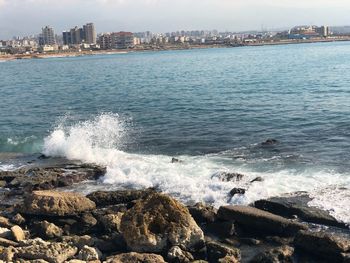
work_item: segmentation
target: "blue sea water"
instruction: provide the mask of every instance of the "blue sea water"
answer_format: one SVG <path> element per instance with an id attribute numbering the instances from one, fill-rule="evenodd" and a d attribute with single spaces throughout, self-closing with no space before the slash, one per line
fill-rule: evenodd
<path id="1" fill-rule="evenodd" d="M 4 156 L 9 153 L 40 153 L 107 165 L 108 173 L 100 184 L 111 188 L 122 186 L 141 187 L 156 186 L 185 201 L 206 201 L 218 205 L 224 203 L 248 203 L 257 199 L 305 189 L 314 195 L 314 205 L 330 210 L 339 219 L 350 223 L 350 193 L 346 189 L 350 187 L 350 74 L 350 43 L 329 43 L 150 52 L 10 61 L 0 64 L 0 151 Z M 234 171 L 246 174 L 246 179 L 241 182 L 221 182 L 212 176 L 222 171 Z M 232 198 L 227 197 L 228 190 L 236 186 L 249 187 L 246 195 Z M 248 185 L 249 180 L 259 175 L 265 179 L 261 184 Z M 0 156 L 0 168 L 7 169 L 14 165 Z M 279 144 L 263 147 L 262 142 L 270 138 L 278 140 Z M 170 164 L 173 155 L 184 161 L 179 164 Z"/>

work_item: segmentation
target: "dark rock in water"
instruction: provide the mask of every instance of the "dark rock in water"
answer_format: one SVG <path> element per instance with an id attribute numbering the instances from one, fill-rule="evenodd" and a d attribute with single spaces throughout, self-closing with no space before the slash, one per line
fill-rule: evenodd
<path id="1" fill-rule="evenodd" d="M 203 246 L 204 242 L 204 237 L 203 233 L 190 214 L 187 208 L 176 200 L 164 194 L 154 193 L 148 197 L 137 201 L 135 205 L 123 215 L 121 222 L 121 231 L 129 248 L 133 251 L 140 252 L 161 252 L 173 246 L 181 246 L 191 251 Z"/>
<path id="2" fill-rule="evenodd" d="M 165 262 L 162 256 L 154 254 L 139 253 L 131 252 L 129 253 L 125 253 L 121 254 L 108 258 L 107 257 L 106 263 L 157 263 L 165 263 Z"/>
<path id="3" fill-rule="evenodd" d="M 225 245 L 217 242 L 212 241 L 207 243 L 206 242 L 208 258 L 209 262 L 214 262 L 212 263 L 220 262 L 220 260 L 226 257 L 230 257 L 233 260 L 237 260 L 235 261 L 230 261 L 233 262 L 239 262 L 241 258 L 240 251 L 236 248 L 232 248 Z"/>
<path id="4" fill-rule="evenodd" d="M 294 215 L 298 216 L 302 220 L 307 222 L 332 226 L 347 228 L 345 224 L 339 222 L 326 211 L 319 209 L 315 207 L 309 207 L 308 204 L 312 199 L 310 198 L 308 194 L 300 193 L 300 194 L 283 197 L 276 197 L 270 198 L 266 200 L 260 200 L 255 202 L 254 205 L 256 207 L 263 210 L 286 217 L 293 218 Z"/>
<path id="5" fill-rule="evenodd" d="M 268 146 L 275 145 L 279 143 L 279 141 L 275 139 L 267 139 L 266 141 L 261 143 L 262 146 Z"/>
<path id="6" fill-rule="evenodd" d="M 140 190 L 130 190 L 108 191 L 99 191 L 91 193 L 86 197 L 93 201 L 94 201 L 98 207 L 102 207 L 120 204 L 124 204 L 132 202 L 132 201 L 144 198 L 155 192 L 156 191 L 152 188 L 148 188 L 150 189 Z"/>
<path id="7" fill-rule="evenodd" d="M 294 252 L 294 248 L 287 246 L 281 246 L 283 247 L 279 247 L 268 250 L 255 256 L 250 262 L 251 263 L 290 263 L 294 262 L 292 257 Z"/>
<path id="8" fill-rule="evenodd" d="M 79 194 L 75 193 L 66 192 L 46 191 L 36 191 L 28 195 L 27 195 L 21 208 L 20 208 L 24 214 L 38 215 L 47 216 L 62 216 L 77 215 L 83 213 L 83 212 L 92 210 L 96 208 L 95 203 L 89 199 Z"/>
<path id="9" fill-rule="evenodd" d="M 242 188 L 234 188 L 230 191 L 229 195 L 230 193 L 230 196 L 234 196 L 234 195 L 238 194 L 242 195 L 245 194 L 246 190 Z"/>
<path id="10" fill-rule="evenodd" d="M 216 220 L 217 209 L 211 206 L 208 206 L 202 203 L 198 203 L 193 206 L 189 206 L 188 208 L 190 213 L 194 219 L 197 223 L 198 224 L 208 223 L 213 222 Z"/>
<path id="11" fill-rule="evenodd" d="M 344 262 L 344 253 L 350 253 L 350 241 L 349 237 L 345 237 L 338 235 L 333 234 L 329 234 L 325 232 L 300 231 L 296 237 L 294 243 L 296 248 L 304 251 L 322 259 L 326 258 L 335 262 Z"/>
<path id="12" fill-rule="evenodd" d="M 171 163 L 182 163 L 183 161 L 173 157 L 171 161 Z"/>
<path id="13" fill-rule="evenodd" d="M 217 178 L 221 181 L 225 182 L 236 181 L 241 181 L 244 176 L 243 174 L 237 173 L 220 172 L 220 173 L 215 174 L 210 178 Z"/>
<path id="14" fill-rule="evenodd" d="M 258 182 L 262 182 L 265 180 L 261 177 L 256 177 L 256 178 L 250 181 L 250 183 Z"/>
<path id="15" fill-rule="evenodd" d="M 268 234 L 275 234 L 285 236 L 291 235 L 296 235 L 298 231 L 304 229 L 308 229 L 306 225 L 302 224 L 262 210 L 253 207 L 245 206 L 225 206 L 219 208 L 218 217 L 223 220 L 233 220 L 242 226 L 246 229 L 251 231 L 255 230 L 261 233 Z"/>

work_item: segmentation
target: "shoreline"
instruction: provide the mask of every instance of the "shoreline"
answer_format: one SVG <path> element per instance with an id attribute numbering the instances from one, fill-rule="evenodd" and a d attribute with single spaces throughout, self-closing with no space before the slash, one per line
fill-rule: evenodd
<path id="1" fill-rule="evenodd" d="M 84 56 L 103 55 L 126 54 L 128 53 L 143 52 L 172 51 L 177 50 L 192 50 L 201 49 L 224 48 L 246 47 L 267 46 L 276 46 L 283 45 L 304 44 L 321 43 L 342 42 L 346 42 L 350 41 L 350 38 L 345 38 L 341 39 L 337 39 L 301 40 L 291 40 L 271 42 L 246 43 L 242 44 L 232 45 L 226 45 L 222 44 L 212 45 L 173 46 L 166 47 L 144 48 L 139 48 L 120 50 L 107 50 L 85 51 L 78 52 L 78 51 L 44 53 L 30 54 L 0 55 L 0 62 L 4 62 L 8 61 L 26 59 L 35 59 L 56 58 L 75 57 Z"/>

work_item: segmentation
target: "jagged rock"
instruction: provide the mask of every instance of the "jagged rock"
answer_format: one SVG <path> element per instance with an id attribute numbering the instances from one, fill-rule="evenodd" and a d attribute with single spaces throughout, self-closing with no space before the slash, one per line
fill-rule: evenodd
<path id="1" fill-rule="evenodd" d="M 251 263 L 292 263 L 293 261 L 292 257 L 294 252 L 294 248 L 287 246 L 281 246 L 283 247 L 279 247 L 268 250 L 257 255 L 249 262 Z"/>
<path id="2" fill-rule="evenodd" d="M 25 234 L 21 227 L 17 226 L 19 225 L 14 225 L 16 226 L 11 227 L 11 230 L 14 240 L 18 242 L 21 241 L 25 240 Z"/>
<path id="3" fill-rule="evenodd" d="M 84 213 L 81 217 L 80 219 L 81 223 L 84 227 L 89 228 L 94 227 L 97 223 L 97 221 L 95 217 L 90 213 Z"/>
<path id="4" fill-rule="evenodd" d="M 329 226 L 346 227 L 346 225 L 339 222 L 326 211 L 313 207 L 308 206 L 308 203 L 312 200 L 307 193 L 297 193 L 292 195 L 284 197 L 276 197 L 270 198 L 266 200 L 259 200 L 254 203 L 254 206 L 258 208 L 272 213 L 291 218 L 295 215 L 304 221 L 314 223 L 327 225 Z"/>
<path id="5" fill-rule="evenodd" d="M 231 172 L 221 172 L 216 174 L 215 174 L 210 178 L 217 178 L 221 181 L 225 182 L 236 181 L 241 181 L 244 176 L 243 174 Z"/>
<path id="6" fill-rule="evenodd" d="M 183 263 L 192 262 L 194 259 L 191 253 L 184 251 L 179 247 L 178 246 L 174 246 L 168 251 L 167 258 L 169 260 L 167 261 L 176 263 L 179 262 Z"/>
<path id="7" fill-rule="evenodd" d="M 4 217 L 0 216 L 0 227 L 10 228 L 14 225 L 10 222 L 10 220 Z"/>
<path id="8" fill-rule="evenodd" d="M 44 191 L 36 191 L 26 197 L 22 209 L 24 214 L 29 214 L 47 216 L 63 216 L 76 215 L 89 210 L 95 209 L 95 203 L 89 199 L 79 194 L 75 193 L 66 192 Z"/>
<path id="9" fill-rule="evenodd" d="M 14 247 L 18 246 L 18 243 L 11 240 L 10 240 L 3 238 L 0 237 L 0 246 L 6 246 L 4 247 L 14 246 Z"/>
<path id="10" fill-rule="evenodd" d="M 114 252 L 112 253 L 118 252 L 122 253 L 127 251 L 127 249 L 125 241 L 123 237 L 120 233 L 115 233 L 107 235 L 101 236 L 99 237 L 101 238 L 95 238 L 94 241 L 95 245 L 94 246 L 104 253 L 109 253 Z"/>
<path id="11" fill-rule="evenodd" d="M 120 232 L 121 218 L 122 220 L 123 213 L 118 213 L 116 214 L 110 214 L 104 215 L 99 218 L 99 222 L 103 225 L 104 229 L 108 232 L 114 232 L 112 231 L 119 232 Z"/>
<path id="12" fill-rule="evenodd" d="M 53 242 L 55 243 L 46 242 L 38 238 L 37 239 L 31 240 L 27 242 L 28 246 L 21 247 L 17 248 L 16 257 L 24 259 L 32 260 L 41 259 L 45 260 L 51 263 L 62 263 L 73 257 L 77 253 L 78 249 L 70 245 L 63 243 L 59 243 Z"/>
<path id="13" fill-rule="evenodd" d="M 217 209 L 211 206 L 208 206 L 202 203 L 198 203 L 193 206 L 189 206 L 188 208 L 190 213 L 194 219 L 197 223 L 198 224 L 208 223 L 213 222 L 216 220 Z"/>
<path id="14" fill-rule="evenodd" d="M 123 215 L 121 223 L 121 231 L 129 248 L 134 251 L 141 252 L 161 252 L 169 246 L 173 246 L 177 245 L 182 246 L 188 249 L 194 249 L 198 246 L 202 245 L 204 241 L 204 236 L 202 231 L 198 226 L 190 214 L 187 208 L 177 201 L 166 195 L 155 193 L 143 200 L 137 201 L 135 205 Z"/>
<path id="15" fill-rule="evenodd" d="M 247 229 L 253 229 L 265 234 L 268 233 L 280 235 L 296 235 L 299 230 L 304 230 L 308 227 L 305 225 L 282 217 L 256 208 L 247 206 L 225 206 L 219 208 L 218 215 L 219 218 L 225 220 L 233 220 L 243 226 Z"/>
<path id="16" fill-rule="evenodd" d="M 156 192 L 155 191 L 154 189 L 150 188 L 151 189 L 141 190 L 131 190 L 109 191 L 100 191 L 94 192 L 86 196 L 91 200 L 94 201 L 98 207 L 110 206 L 111 205 L 123 204 L 127 203 L 146 197 L 151 194 Z"/>
<path id="17" fill-rule="evenodd" d="M 0 261 L 2 260 L 6 262 L 13 262 L 14 257 L 16 252 L 16 249 L 15 248 L 10 246 L 10 247 L 5 248 L 1 251 L 0 252 Z"/>
<path id="18" fill-rule="evenodd" d="M 132 252 L 130 253 L 125 253 L 117 255 L 107 259 L 105 263 L 165 263 L 165 262 L 162 256 L 154 254 L 150 254 L 142 253 L 144 254 Z"/>
<path id="19" fill-rule="evenodd" d="M 230 196 L 234 196 L 234 195 L 238 194 L 242 195 L 245 194 L 246 190 L 242 188 L 234 188 L 230 191 L 229 195 L 230 193 Z"/>
<path id="20" fill-rule="evenodd" d="M 25 219 L 21 214 L 17 213 L 11 220 L 13 222 L 18 225 L 23 225 L 26 221 Z"/>
<path id="21" fill-rule="evenodd" d="M 78 258 L 81 260 L 88 261 L 97 260 L 101 259 L 102 255 L 102 253 L 96 248 L 90 247 L 85 245 L 79 252 L 78 254 Z"/>
<path id="22" fill-rule="evenodd" d="M 72 235 L 74 236 L 64 236 L 62 237 L 62 241 L 63 243 L 67 243 L 80 249 L 84 247 L 85 246 L 90 246 L 90 247 L 94 246 L 95 242 L 93 238 L 92 237 L 88 235 L 80 236 Z"/>
<path id="23" fill-rule="evenodd" d="M 63 230 L 59 227 L 54 224 L 49 222 L 45 220 L 46 221 L 39 222 L 36 224 L 35 225 L 34 230 L 37 234 L 39 236 L 46 239 L 51 239 L 61 237 L 63 234 Z"/>
<path id="24" fill-rule="evenodd" d="M 318 257 L 331 259 L 335 262 L 341 262 L 343 259 L 342 253 L 350 253 L 350 237 L 344 237 L 324 232 L 300 231 L 296 237 L 294 241 L 296 248 L 303 250 Z"/>
<path id="25" fill-rule="evenodd" d="M 229 257 L 237 261 L 232 261 L 234 262 L 239 262 L 241 257 L 240 250 L 236 248 L 231 248 L 227 246 L 217 242 L 212 241 L 206 243 L 208 259 L 209 261 L 214 263 L 219 262 L 220 259 L 224 259 L 225 257 Z M 225 261 L 228 262 L 230 261 Z"/>

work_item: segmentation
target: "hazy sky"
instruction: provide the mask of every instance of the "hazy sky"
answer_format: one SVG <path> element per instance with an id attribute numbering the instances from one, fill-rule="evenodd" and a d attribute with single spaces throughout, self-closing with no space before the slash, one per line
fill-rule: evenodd
<path id="1" fill-rule="evenodd" d="M 57 34 L 63 30 L 68 29 L 76 25 L 81 25 L 87 22 L 94 22 L 98 32 L 119 31 L 142 31 L 165 32 L 178 30 L 211 29 L 238 31 L 265 28 L 283 28 L 303 24 L 350 25 L 350 0 L 0 0 L 0 39 L 8 38 L 17 35 L 38 34 L 42 26 L 49 25 L 53 26 Z"/>

